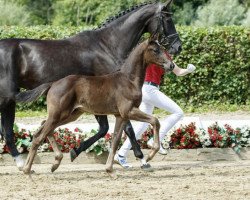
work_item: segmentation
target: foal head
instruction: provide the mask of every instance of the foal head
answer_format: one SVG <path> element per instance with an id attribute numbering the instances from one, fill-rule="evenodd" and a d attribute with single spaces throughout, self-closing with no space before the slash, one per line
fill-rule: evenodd
<path id="1" fill-rule="evenodd" d="M 155 64 L 162 67 L 165 71 L 172 71 L 174 67 L 174 63 L 166 56 L 165 49 L 159 44 L 158 40 L 154 37 L 153 37 L 148 40 L 148 44 L 147 48 L 144 53 L 144 59 L 147 64 Z"/>

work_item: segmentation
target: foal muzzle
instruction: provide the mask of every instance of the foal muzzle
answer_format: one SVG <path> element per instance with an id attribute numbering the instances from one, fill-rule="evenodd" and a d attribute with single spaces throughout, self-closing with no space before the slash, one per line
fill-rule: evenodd
<path id="1" fill-rule="evenodd" d="M 175 66 L 173 62 L 168 62 L 170 63 L 165 63 L 164 62 L 163 67 L 166 72 L 169 72 L 173 71 L 173 70 Z"/>

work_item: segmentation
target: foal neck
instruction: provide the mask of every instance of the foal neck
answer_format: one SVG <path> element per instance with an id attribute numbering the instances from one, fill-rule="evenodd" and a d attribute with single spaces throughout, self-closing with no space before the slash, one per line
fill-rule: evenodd
<path id="1" fill-rule="evenodd" d="M 121 72 L 131 80 L 131 81 L 137 83 L 135 84 L 140 84 L 137 86 L 142 86 L 145 76 L 147 64 L 144 59 L 144 53 L 147 47 L 148 42 L 146 41 L 140 44 L 133 50 L 125 61 L 121 68 Z"/>

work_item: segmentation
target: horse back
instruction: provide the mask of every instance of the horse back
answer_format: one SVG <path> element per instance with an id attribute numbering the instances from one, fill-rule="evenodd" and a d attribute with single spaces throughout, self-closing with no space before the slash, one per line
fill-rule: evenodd
<path id="1" fill-rule="evenodd" d="M 44 83 L 55 81 L 72 74 L 93 75 L 98 75 L 112 72 L 116 67 L 114 59 L 107 55 L 102 50 L 98 44 L 89 43 L 86 36 L 82 38 L 87 42 L 81 42 L 79 37 L 71 38 L 63 40 L 47 40 L 25 39 L 8 39 L 0 40 L 0 71 L 3 76 L 8 76 L 10 81 L 17 80 L 16 86 L 28 89 L 32 89 Z"/>

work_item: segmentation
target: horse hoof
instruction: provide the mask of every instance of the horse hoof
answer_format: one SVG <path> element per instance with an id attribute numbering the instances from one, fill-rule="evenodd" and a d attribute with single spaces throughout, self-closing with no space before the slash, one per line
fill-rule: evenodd
<path id="1" fill-rule="evenodd" d="M 23 171 L 23 169 L 25 162 L 22 156 L 20 155 L 19 155 L 15 157 L 14 160 L 16 163 L 16 165 L 20 171 Z"/>
<path id="2" fill-rule="evenodd" d="M 141 165 L 141 169 L 145 171 L 152 172 L 154 171 L 150 164 L 148 163 Z"/>
<path id="3" fill-rule="evenodd" d="M 71 162 L 73 162 L 77 156 L 77 155 L 74 149 L 71 149 L 70 152 L 70 156 Z"/>

